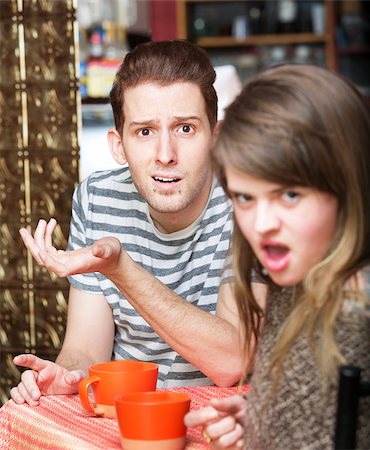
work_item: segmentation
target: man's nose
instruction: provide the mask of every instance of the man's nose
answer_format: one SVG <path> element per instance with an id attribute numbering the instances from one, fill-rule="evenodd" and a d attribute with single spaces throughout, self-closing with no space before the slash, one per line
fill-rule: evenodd
<path id="1" fill-rule="evenodd" d="M 162 165 L 166 165 L 175 164 L 177 161 L 177 156 L 176 143 L 174 138 L 172 137 L 170 132 L 165 131 L 160 134 L 157 144 L 156 158 L 156 162 Z"/>

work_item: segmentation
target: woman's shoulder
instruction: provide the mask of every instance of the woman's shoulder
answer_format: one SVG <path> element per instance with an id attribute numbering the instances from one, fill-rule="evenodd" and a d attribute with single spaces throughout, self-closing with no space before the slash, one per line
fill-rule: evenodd
<path id="1" fill-rule="evenodd" d="M 370 287 L 370 265 L 366 265 L 368 266 L 365 266 L 363 270 L 362 269 L 363 275 L 365 277 L 367 290 L 369 293 Z"/>
<path id="2" fill-rule="evenodd" d="M 363 281 L 364 291 L 367 296 L 368 299 L 370 299 L 370 265 L 368 266 L 366 266 L 361 272 Z"/>
<path id="3" fill-rule="evenodd" d="M 347 312 L 360 313 L 370 319 L 370 266 L 365 266 L 350 278 L 347 282 L 345 286 L 345 290 L 344 311 Z"/>

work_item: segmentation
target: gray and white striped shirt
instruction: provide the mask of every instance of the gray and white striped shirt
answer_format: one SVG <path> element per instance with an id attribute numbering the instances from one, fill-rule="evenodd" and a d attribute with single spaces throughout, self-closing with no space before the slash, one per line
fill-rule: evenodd
<path id="1" fill-rule="evenodd" d="M 80 184 L 74 193 L 69 243 L 69 250 L 90 245 L 98 239 L 107 236 L 114 236 L 119 239 L 131 258 L 184 299 L 211 314 L 215 314 L 218 291 L 222 275 L 222 271 L 229 248 L 232 225 L 231 203 L 218 183 L 214 180 L 208 204 L 197 221 L 186 229 L 170 234 L 165 234 L 158 231 L 151 220 L 147 204 L 138 193 L 132 181 L 128 166 L 120 169 L 94 173 Z M 158 387 L 163 387 L 212 384 L 208 378 L 168 346 L 136 311 L 111 281 L 99 273 L 73 275 L 68 279 L 72 285 L 80 290 L 103 294 L 112 308 L 115 325 L 115 339 L 112 359 L 133 359 L 156 362 L 159 366 Z"/>

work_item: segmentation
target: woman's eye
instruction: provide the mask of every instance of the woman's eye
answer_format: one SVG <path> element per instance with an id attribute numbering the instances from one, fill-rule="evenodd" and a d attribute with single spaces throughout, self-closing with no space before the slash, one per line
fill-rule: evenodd
<path id="1" fill-rule="evenodd" d="M 251 200 L 251 196 L 246 194 L 234 194 L 233 196 L 233 200 L 237 203 L 241 205 L 244 205 L 250 202 Z"/>
<path id="2" fill-rule="evenodd" d="M 294 191 L 284 191 L 282 195 L 283 200 L 289 203 L 295 203 L 298 199 L 300 196 L 300 194 L 298 192 Z"/>

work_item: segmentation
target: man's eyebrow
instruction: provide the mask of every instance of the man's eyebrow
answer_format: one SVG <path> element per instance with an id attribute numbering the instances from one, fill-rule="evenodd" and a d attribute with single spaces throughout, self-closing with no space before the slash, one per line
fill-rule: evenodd
<path id="1" fill-rule="evenodd" d="M 148 126 L 151 124 L 160 122 L 156 119 L 154 118 L 152 119 L 146 119 L 141 121 L 137 120 L 131 121 L 128 125 L 129 128 L 140 126 Z M 174 116 L 173 118 L 178 122 L 199 121 L 200 123 L 201 119 L 199 116 L 193 115 L 189 115 L 191 116 Z"/>
<path id="2" fill-rule="evenodd" d="M 129 128 L 139 126 L 147 126 L 153 123 L 157 122 L 157 120 L 155 119 L 144 119 L 146 120 L 138 121 L 131 121 L 128 125 Z"/>
<path id="3" fill-rule="evenodd" d="M 181 122 L 185 122 L 193 120 L 200 121 L 201 121 L 200 117 L 195 115 L 190 115 L 192 116 L 176 116 L 174 117 L 177 121 Z"/>

